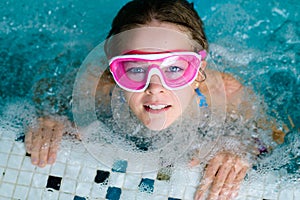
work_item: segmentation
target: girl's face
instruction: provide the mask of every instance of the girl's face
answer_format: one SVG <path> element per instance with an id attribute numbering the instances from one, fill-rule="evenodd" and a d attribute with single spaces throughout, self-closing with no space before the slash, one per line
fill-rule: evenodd
<path id="1" fill-rule="evenodd" d="M 131 92 L 125 91 L 125 97 L 131 109 L 142 123 L 151 130 L 161 130 L 169 126 L 180 117 L 190 103 L 195 94 L 193 85 L 188 85 L 188 86 L 178 90 L 168 90 L 164 88 L 160 79 L 159 76 L 154 74 L 151 78 L 148 88 L 143 92 Z M 168 23 L 164 23 L 153 21 L 145 27 L 163 28 L 162 30 L 157 32 L 141 31 L 131 31 L 130 35 L 125 41 L 127 42 L 122 42 L 122 50 L 119 49 L 122 53 L 137 50 L 142 53 L 147 53 L 171 51 L 193 51 L 193 46 L 187 36 L 180 30 L 178 26 Z M 166 28 L 178 33 L 172 35 L 165 32 Z M 176 35 L 180 32 L 180 36 Z"/>
<path id="2" fill-rule="evenodd" d="M 190 102 L 194 94 L 193 87 L 189 86 L 179 90 L 171 91 L 164 88 L 161 83 L 160 79 L 157 75 L 153 75 L 151 79 L 149 86 L 144 92 L 129 92 L 125 91 L 125 96 L 127 100 L 130 107 L 137 117 L 147 127 L 152 130 L 161 130 L 166 128 L 179 118 Z"/>

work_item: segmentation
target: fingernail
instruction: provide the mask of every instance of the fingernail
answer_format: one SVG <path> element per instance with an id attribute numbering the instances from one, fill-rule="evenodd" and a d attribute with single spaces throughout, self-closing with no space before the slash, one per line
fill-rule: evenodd
<path id="1" fill-rule="evenodd" d="M 37 164 L 38 162 L 39 161 L 35 158 L 33 158 L 32 161 L 33 164 Z"/>
<path id="2" fill-rule="evenodd" d="M 54 162 L 54 158 L 49 158 L 48 161 L 49 164 L 52 164 Z"/>
<path id="3" fill-rule="evenodd" d="M 46 163 L 44 161 L 40 161 L 39 164 L 39 166 L 42 166 Z"/>

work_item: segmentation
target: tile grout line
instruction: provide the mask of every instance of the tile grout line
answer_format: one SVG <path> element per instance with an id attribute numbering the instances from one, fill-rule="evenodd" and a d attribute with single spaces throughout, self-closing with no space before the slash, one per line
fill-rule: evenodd
<path id="1" fill-rule="evenodd" d="M 33 174 L 34 174 L 32 171 L 32 176 L 30 182 L 29 186 L 28 184 L 27 187 L 28 185 L 28 190 L 26 195 L 26 199 L 28 199 L 29 194 L 32 187 L 33 178 Z M 25 149 L 23 156 L 22 163 L 21 161 L 21 165 L 20 169 L 22 167 L 24 162 L 25 162 L 26 155 L 27 151 L 26 153 L 26 148 L 24 147 L 24 151 Z M 19 169 L 18 169 L 19 171 L 17 179 L 17 184 L 20 176 L 20 172 L 23 170 Z M 23 147 L 25 144 L 23 141 L 23 143 Z"/>

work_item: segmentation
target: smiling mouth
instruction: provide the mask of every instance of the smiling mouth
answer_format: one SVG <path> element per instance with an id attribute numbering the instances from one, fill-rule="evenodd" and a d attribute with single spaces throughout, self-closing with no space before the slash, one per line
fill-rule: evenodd
<path id="1" fill-rule="evenodd" d="M 172 106 L 170 105 L 144 105 L 144 109 L 145 107 L 146 111 L 156 113 L 163 111 L 169 110 L 168 109 Z"/>

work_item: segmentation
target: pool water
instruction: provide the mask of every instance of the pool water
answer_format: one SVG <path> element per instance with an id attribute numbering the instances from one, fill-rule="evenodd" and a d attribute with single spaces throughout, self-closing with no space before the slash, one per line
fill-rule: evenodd
<path id="1" fill-rule="evenodd" d="M 71 112 L 73 84 L 80 65 L 91 50 L 104 40 L 114 16 L 118 10 L 126 1 L 92 0 L 87 3 L 79 0 L 44 1 L 6 0 L 0 2 L 0 70 L 0 182 L 0 199 L 146 199 L 192 199 L 198 183 L 202 166 L 191 169 L 182 168 L 173 169 L 172 173 L 148 172 L 133 174 L 126 171 L 127 163 L 121 160 L 108 167 L 95 160 L 80 142 L 68 139 L 64 140 L 56 163 L 42 169 L 32 166 L 24 148 L 24 125 L 30 123 L 39 115 L 58 113 L 72 118 Z M 210 45 L 210 54 L 220 70 L 230 73 L 256 93 L 259 98 L 257 105 L 263 106 L 269 116 L 288 133 L 282 145 L 271 144 L 275 147 L 271 153 L 262 157 L 249 173 L 241 188 L 239 199 L 280 199 L 295 200 L 300 198 L 300 137 L 300 82 L 299 78 L 300 68 L 300 18 L 299 14 L 300 4 L 298 0 L 278 1 L 253 1 L 233 0 L 229 2 L 202 0 L 194 0 L 194 4 L 205 24 L 205 28 Z"/>

